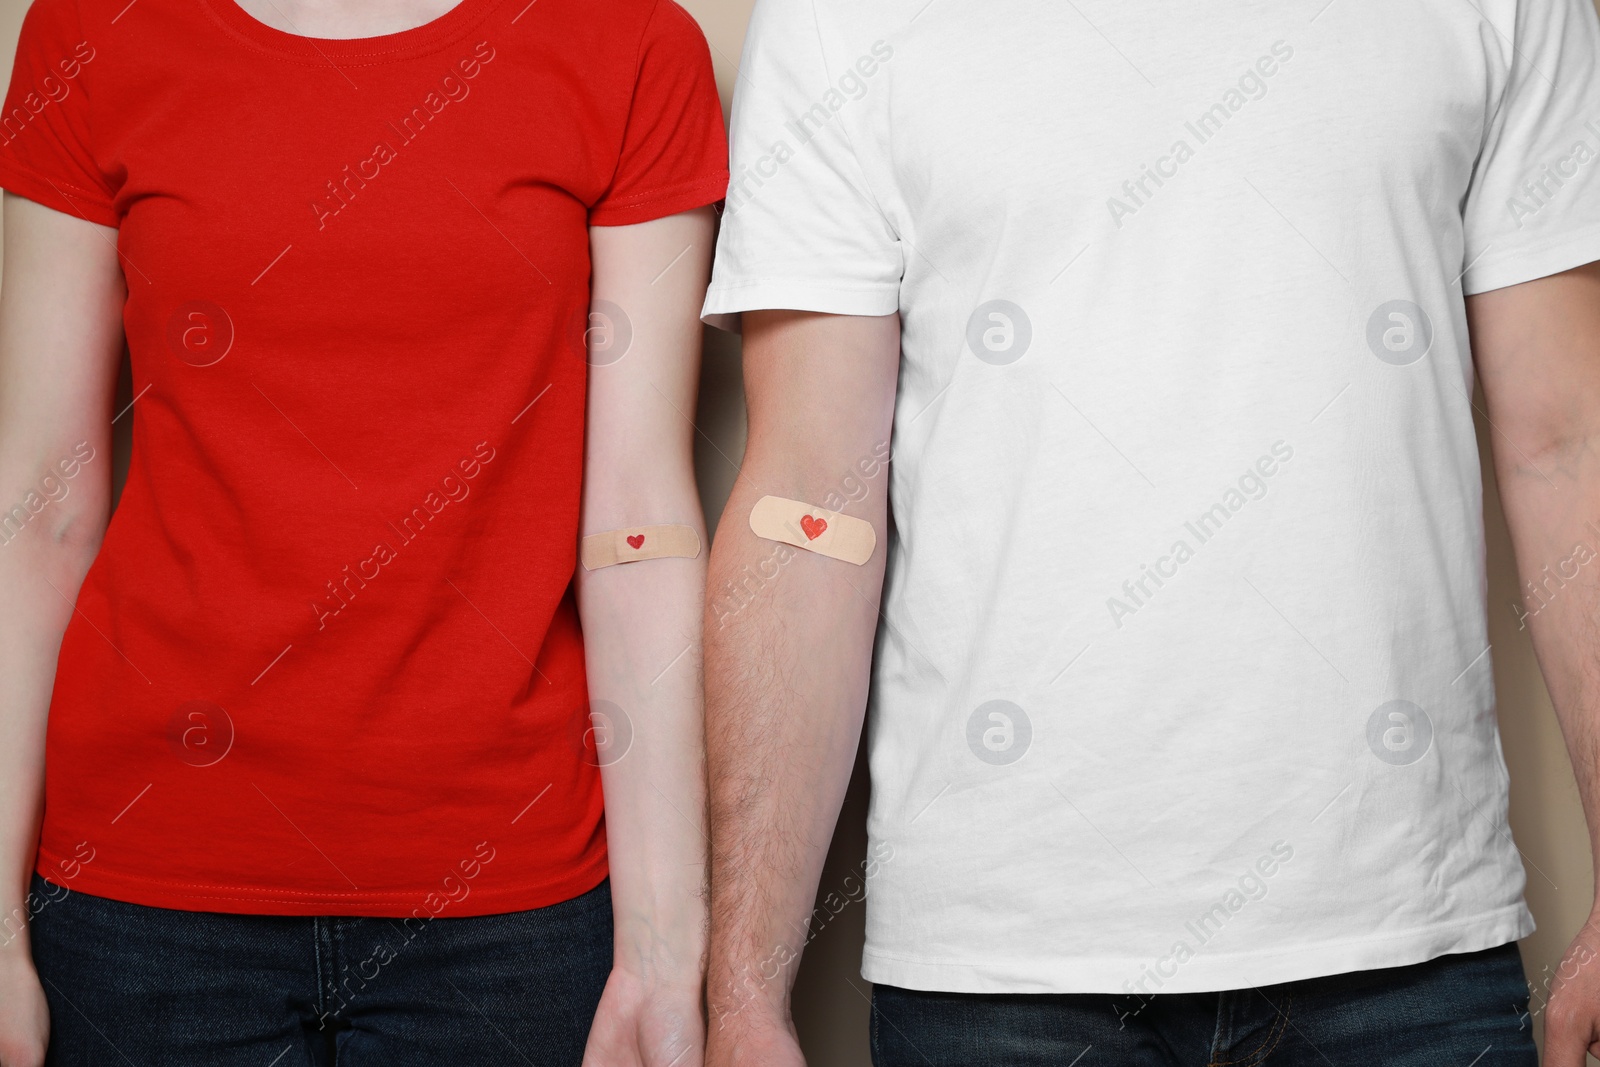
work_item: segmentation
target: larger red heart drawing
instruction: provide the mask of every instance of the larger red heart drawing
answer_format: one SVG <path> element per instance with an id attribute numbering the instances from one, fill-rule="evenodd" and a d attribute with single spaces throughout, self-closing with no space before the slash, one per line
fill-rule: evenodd
<path id="1" fill-rule="evenodd" d="M 645 535 L 631 535 L 626 538 L 627 542 L 631 548 L 637 550 L 641 548 L 645 540 Z"/>
<path id="2" fill-rule="evenodd" d="M 828 524 L 824 519 L 816 518 L 810 515 L 804 515 L 800 521 L 800 525 L 808 540 L 814 540 L 827 530 Z"/>

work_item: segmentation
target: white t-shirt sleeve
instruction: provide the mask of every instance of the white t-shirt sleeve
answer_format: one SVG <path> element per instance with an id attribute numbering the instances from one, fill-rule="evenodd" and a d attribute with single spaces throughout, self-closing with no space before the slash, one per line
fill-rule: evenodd
<path id="1" fill-rule="evenodd" d="M 1470 295 L 1544 277 L 1600 259 L 1600 47 L 1600 21 L 1591 0 L 1519 0 L 1511 49 L 1511 63 L 1506 87 L 1491 121 L 1465 207 L 1464 291 Z"/>
<path id="2" fill-rule="evenodd" d="M 882 42 L 862 41 L 858 49 L 830 48 L 813 0 L 757 0 L 749 27 L 732 110 L 732 174 L 704 316 L 710 324 L 736 330 L 738 312 L 760 309 L 784 309 L 855 315 L 888 315 L 898 310 L 902 260 L 898 239 L 873 196 L 856 152 L 852 120 L 863 96 L 885 78 L 880 68 L 893 51 Z"/>

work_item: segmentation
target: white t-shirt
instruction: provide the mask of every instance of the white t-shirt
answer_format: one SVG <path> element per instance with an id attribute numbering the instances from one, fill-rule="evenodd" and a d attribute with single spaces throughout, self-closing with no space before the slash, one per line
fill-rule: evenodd
<path id="1" fill-rule="evenodd" d="M 1600 27 L 1589 0 L 1238 0 L 1220 4 L 1111 0 L 758 0 L 734 97 L 734 171 L 706 318 L 767 307 L 904 318 L 890 493 L 894 526 L 869 718 L 874 856 L 864 973 L 871 981 L 945 991 L 1162 993 L 1249 987 L 1493 947 L 1530 933 L 1522 864 L 1511 840 L 1488 649 L 1481 487 L 1463 297 L 1600 260 Z"/>

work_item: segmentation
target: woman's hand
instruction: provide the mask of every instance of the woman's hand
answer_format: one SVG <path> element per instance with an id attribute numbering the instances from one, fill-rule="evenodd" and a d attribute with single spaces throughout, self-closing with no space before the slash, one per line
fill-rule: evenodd
<path id="1" fill-rule="evenodd" d="M 703 962 L 705 951 L 707 850 L 700 642 L 704 603 L 706 552 L 691 558 L 659 558 L 577 572 L 577 599 L 584 636 L 593 742 L 585 757 L 599 766 L 603 782 L 609 875 L 615 922 L 613 968 L 592 1026 L 584 1067 L 701 1067 L 704 1055 Z M 689 526 L 707 543 L 694 473 L 692 413 L 696 396 L 702 328 L 697 315 L 704 297 L 715 227 L 713 211 L 704 208 L 636 225 L 591 228 L 594 303 L 587 335 L 590 358 L 582 529 L 584 535 L 650 525 Z"/>
<path id="2" fill-rule="evenodd" d="M 593 1022 L 582 1067 L 703 1067 L 705 1045 L 705 1025 L 701 1003 L 702 990 L 697 967 L 687 981 L 644 977 L 618 968 L 612 971 Z M 0 1067 L 11 1067 L 1 1061 Z"/>
<path id="3" fill-rule="evenodd" d="M 43 1064 L 49 1031 L 48 1007 L 41 984 L 25 945 L 19 940 L 0 950 L 0 1067 L 39 1067 Z"/>
<path id="4" fill-rule="evenodd" d="M 22 500 L 85 448 L 100 459 L 85 465 L 66 496 L 52 496 L 49 507 L 19 530 L 8 526 L 0 556 L 0 940 L 0 1067 L 36 1067 L 43 1062 L 49 1014 L 25 935 L 15 927 L 29 913 L 28 886 L 37 851 L 43 800 L 46 721 L 59 649 L 82 581 L 98 550 L 111 507 L 111 408 L 123 341 L 122 317 L 126 291 L 117 249 L 118 230 L 88 222 L 7 193 L 4 197 L 4 284 L 0 296 L 0 509 Z"/>

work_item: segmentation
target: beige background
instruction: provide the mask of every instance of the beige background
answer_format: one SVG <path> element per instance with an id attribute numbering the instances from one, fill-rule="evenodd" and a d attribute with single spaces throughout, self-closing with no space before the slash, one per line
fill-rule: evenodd
<path id="1" fill-rule="evenodd" d="M 1540 928 L 1521 945 L 1530 980 L 1542 988 L 1592 905 L 1593 885 L 1588 840 L 1568 758 L 1526 634 L 1519 631 L 1511 606 L 1519 584 L 1514 575 L 1508 539 L 1491 475 L 1488 480 L 1489 582 L 1490 627 L 1505 753 L 1512 779 L 1511 821 L 1528 873 L 1528 900 Z M 818 1067 L 865 1067 L 869 1062 L 866 1035 L 870 987 L 859 975 L 864 909 L 854 904 L 829 925 L 806 952 L 794 993 L 796 1022 L 810 1062 Z M 708 520 L 714 524 L 729 491 L 745 441 L 738 340 L 708 329 L 698 423 L 705 436 L 700 441 L 698 463 Z M 679 0 L 701 23 L 711 46 L 725 107 L 730 99 L 751 0 Z M 867 789 L 864 767 L 859 760 L 822 883 L 824 888 L 838 886 L 865 855 L 865 805 Z M 0 48 L 7 74 L 26 0 L 0 0 Z M 1488 445 L 1481 425 L 1480 444 Z"/>

